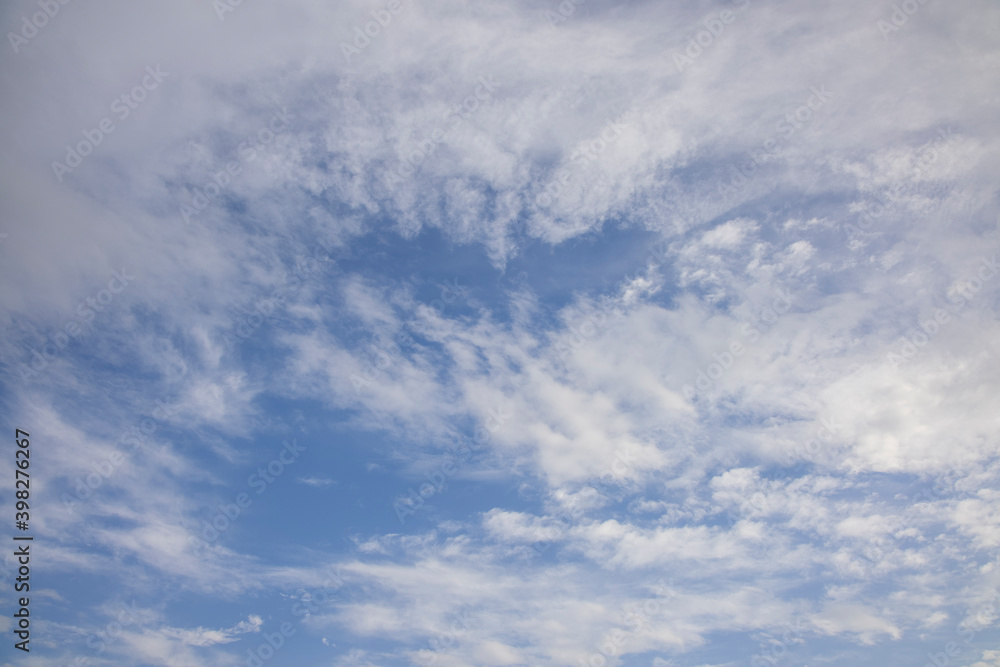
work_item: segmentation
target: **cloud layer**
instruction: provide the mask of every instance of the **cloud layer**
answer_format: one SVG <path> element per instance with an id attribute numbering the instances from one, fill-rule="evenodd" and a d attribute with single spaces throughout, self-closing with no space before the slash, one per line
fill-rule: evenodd
<path id="1" fill-rule="evenodd" d="M 283 3 L 180 2 L 125 5 L 105 3 L 14 2 L 1 13 L 8 34 L 0 236 L 0 358 L 6 426 L 32 432 L 37 583 L 32 666 L 91 665 L 549 665 L 922 664 L 940 655 L 961 666 L 996 664 L 1000 341 L 998 97 L 1000 12 L 993 2 L 583 2 Z M 9 557 L 0 598 L 14 605 Z"/>

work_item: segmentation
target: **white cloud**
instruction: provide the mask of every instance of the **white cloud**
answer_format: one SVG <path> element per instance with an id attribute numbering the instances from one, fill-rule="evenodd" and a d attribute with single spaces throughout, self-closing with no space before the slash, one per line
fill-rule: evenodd
<path id="1" fill-rule="evenodd" d="M 669 65 L 701 28 L 704 7 L 641 3 L 585 5 L 555 29 L 538 7 L 522 3 L 412 3 L 349 63 L 338 45 L 373 8 L 362 3 L 244 4 L 220 22 L 209 3 L 69 5 L 1 69 L 12 93 L 0 103 L 5 122 L 0 308 L 10 413 L 31 424 L 47 455 L 36 525 L 51 571 L 89 577 L 122 576 L 122 590 L 148 594 L 170 581 L 192 595 L 235 597 L 324 581 L 314 562 L 345 561 L 361 592 L 309 617 L 309 628 L 344 628 L 373 645 L 329 658 L 335 664 L 381 664 L 406 653 L 415 659 L 463 612 L 472 626 L 436 664 L 572 664 L 594 648 L 579 639 L 612 631 L 658 573 L 678 571 L 678 604 L 631 638 L 626 651 L 682 653 L 712 641 L 713 633 L 764 631 L 801 617 L 818 633 L 875 651 L 975 607 L 977 586 L 997 576 L 977 562 L 1000 546 L 996 491 L 997 280 L 968 292 L 998 238 L 996 109 L 981 93 L 996 86 L 996 6 L 967 0 L 923 5 L 902 31 L 883 40 L 875 23 L 888 8 L 852 1 L 823 9 L 755 1 L 682 73 Z M 208 508 L 232 500 L 231 478 L 256 460 L 254 435 L 298 428 L 307 416 L 270 410 L 273 401 L 320 407 L 341 430 L 386 436 L 385 463 L 367 463 L 371 475 L 421 475 L 498 410 L 508 417 L 454 479 L 517 485 L 522 497 L 414 534 L 354 534 L 351 555 L 295 552 L 295 567 L 238 541 L 193 552 Z M 442 314 L 415 298 L 421 267 L 391 254 L 386 240 L 424 241 L 432 231 L 457 247 L 481 249 L 500 293 Z M 157 622 L 128 630 L 115 650 L 123 664 L 224 665 L 223 646 L 260 629 L 264 613 L 226 629 L 186 628 L 158 613 Z M 572 244 L 635 233 L 651 238 L 614 289 L 558 282 L 552 289 L 506 272 L 539 247 L 578 250 L 580 261 L 626 261 Z M 60 184 L 50 165 L 109 113 L 109 104 L 156 63 L 171 74 Z M 291 111 L 291 124 L 250 161 L 188 225 L 179 213 L 278 107 Z M 122 266 L 137 277 L 30 381 L 19 376 Z M 159 400 L 175 409 L 113 472 L 101 473 L 129 430 L 149 423 Z M 777 128 L 822 84 L 831 97 L 787 138 Z M 281 304 L 234 347 L 231 338 L 278 289 Z M 721 191 L 770 137 L 781 147 L 732 188 Z M 471 95 L 469 113 L 427 155 L 427 141 Z M 342 488 L 318 469 L 296 479 L 312 495 Z M 298 281 L 293 269 L 317 250 L 338 255 Z M 924 344 L 911 343 L 940 310 L 950 316 Z M 486 99 L 474 98 L 482 76 L 500 83 Z M 816 601 L 795 588 L 800 582 L 829 593 Z M 91 631 L 66 624 L 59 631 L 78 639 Z M 392 176 L 415 155 L 413 176 Z M 20 11 L 11 5 L 3 16 L 16 27 Z"/>

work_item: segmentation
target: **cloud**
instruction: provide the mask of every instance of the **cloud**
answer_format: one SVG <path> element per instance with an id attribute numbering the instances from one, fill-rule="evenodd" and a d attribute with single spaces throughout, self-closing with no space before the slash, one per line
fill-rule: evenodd
<path id="1" fill-rule="evenodd" d="M 990 272 L 998 236 L 996 111 L 993 106 L 996 6 L 979 0 L 925 4 L 888 36 L 877 27 L 894 9 L 871 3 L 582 3 L 554 26 L 544 8 L 521 2 L 406 2 L 387 24 L 381 7 L 364 3 L 243 5 L 220 17 L 210 3 L 66 5 L 0 66 L 12 93 L 0 103 L 5 121 L 0 241 L 0 358 L 6 414 L 31 432 L 38 464 L 31 518 L 49 571 L 74 579 L 43 599 L 68 661 L 115 621 L 116 601 L 138 599 L 144 613 L 105 649 L 121 664 L 230 665 L 273 619 L 302 621 L 302 664 L 577 664 L 620 628 L 630 628 L 619 663 L 657 651 L 656 664 L 746 659 L 740 641 L 803 622 L 803 659 L 848 654 L 853 664 L 882 664 L 915 636 L 947 634 L 950 620 L 978 612 L 981 592 L 997 584 L 992 561 L 998 548 L 996 404 L 999 281 Z M 309 468 L 257 495 L 247 478 L 272 460 L 282 438 L 310 442 Z M 460 461 L 405 526 L 392 511 L 405 488 Z M 125 116 L 113 105 L 142 81 L 151 67 L 169 74 Z M 292 616 L 298 589 L 338 591 L 308 615 Z M 435 306 L 440 281 L 459 277 L 469 291 L 445 307 Z M 678 597 L 642 612 L 662 576 L 674 576 Z M 58 179 L 51 164 L 90 147 L 80 164 Z M 10 5 L 1 16 L 17 32 L 25 11 Z M 136 276 L 120 293 L 108 285 L 114 271 Z M 224 536 L 195 548 L 220 515 Z M 694 44 L 699 52 L 680 72 L 673 63 Z M 334 587 L 326 570 L 333 563 L 348 574 Z M 116 128 L 91 141 L 105 116 Z M 712 32 L 723 8 L 736 18 Z M 279 111 L 288 127 L 268 128 Z"/>
<path id="2" fill-rule="evenodd" d="M 263 622 L 261 616 L 251 615 L 246 621 L 242 621 L 229 629 L 212 630 L 201 627 L 194 629 L 171 628 L 165 627 L 158 631 L 162 636 L 176 639 L 186 645 L 203 647 L 230 643 L 238 640 L 238 635 L 249 633 L 259 633 Z"/>

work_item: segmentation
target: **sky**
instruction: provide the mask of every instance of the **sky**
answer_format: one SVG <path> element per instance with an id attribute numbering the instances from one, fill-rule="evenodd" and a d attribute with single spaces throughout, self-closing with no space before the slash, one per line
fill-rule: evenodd
<path id="1" fill-rule="evenodd" d="M 1000 41 L 1000 4 L 987 0 L 624 0 L 373 0 L 257 2 L 233 0 L 10 0 L 1 8 L 0 418 L 3 422 L 0 667 L 561 666 L 647 667 L 1000 666 Z M 15 527 L 19 450 L 30 451 L 29 527 Z M 15 591 L 17 537 L 30 536 L 30 591 Z M 21 607 L 30 609 L 30 643 L 17 647 Z"/>

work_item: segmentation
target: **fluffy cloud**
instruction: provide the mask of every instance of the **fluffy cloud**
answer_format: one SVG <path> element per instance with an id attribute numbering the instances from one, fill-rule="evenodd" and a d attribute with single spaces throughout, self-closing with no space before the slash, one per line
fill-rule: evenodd
<path id="1" fill-rule="evenodd" d="M 35 449 L 32 523 L 52 577 L 79 577 L 45 600 L 55 665 L 81 655 L 125 664 L 232 664 L 286 621 L 302 632 L 281 655 L 300 664 L 578 664 L 613 644 L 608 664 L 729 664 L 786 649 L 804 662 L 832 655 L 855 664 L 885 664 L 891 653 L 916 662 L 954 638 L 954 624 L 984 608 L 983 592 L 996 589 L 998 324 L 996 103 L 996 6 L 980 0 L 919 4 L 901 20 L 895 7 L 854 2 L 799 6 L 782 1 L 533 5 L 519 2 L 227 4 L 65 5 L 0 65 L 11 93 L 0 104 L 6 123 L 0 240 L 0 356 L 9 426 L 30 430 Z M 138 598 L 144 611 L 97 654 L 88 641 L 110 631 L 119 600 Z M 282 440 L 308 444 L 303 460 L 281 462 Z M 1 12 L 16 35 L 29 8 Z M 163 72 L 161 84 L 142 86 L 149 67 Z"/>

